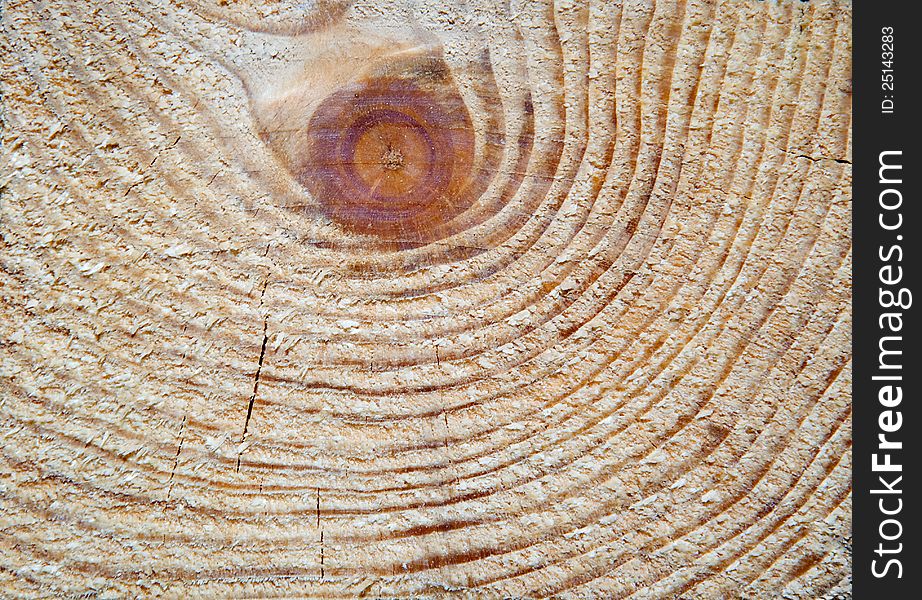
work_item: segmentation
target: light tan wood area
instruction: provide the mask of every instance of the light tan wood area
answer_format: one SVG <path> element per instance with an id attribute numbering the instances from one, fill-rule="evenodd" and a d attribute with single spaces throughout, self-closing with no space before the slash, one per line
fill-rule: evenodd
<path id="1" fill-rule="evenodd" d="M 575 1 L 359 2 L 275 0 L 7 0 L 2 5 L 0 204 L 0 597 L 644 598 L 850 598 L 851 4 L 834 2 Z"/>

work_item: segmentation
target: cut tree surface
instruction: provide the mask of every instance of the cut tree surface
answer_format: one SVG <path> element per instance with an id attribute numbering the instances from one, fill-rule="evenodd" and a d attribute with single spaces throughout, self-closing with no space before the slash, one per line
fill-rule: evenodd
<path id="1" fill-rule="evenodd" d="M 835 2 L 495 1 L 350 3 L 333 0 L 10 0 L 0 4 L 0 119 L 0 597 L 120 597 L 815 598 L 850 597 L 851 4 Z"/>

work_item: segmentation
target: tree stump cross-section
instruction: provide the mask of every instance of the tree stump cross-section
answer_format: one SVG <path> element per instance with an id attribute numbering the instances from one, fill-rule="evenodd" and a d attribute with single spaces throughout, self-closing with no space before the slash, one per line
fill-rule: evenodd
<path id="1" fill-rule="evenodd" d="M 0 4 L 0 424 L 0 597 L 634 598 L 850 598 L 851 172 L 851 6 L 848 2 L 580 0 L 432 2 L 249 0 L 11 0 Z"/>

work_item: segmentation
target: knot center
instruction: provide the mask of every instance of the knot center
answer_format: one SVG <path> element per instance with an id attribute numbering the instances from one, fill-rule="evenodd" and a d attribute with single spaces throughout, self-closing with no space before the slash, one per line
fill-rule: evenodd
<path id="1" fill-rule="evenodd" d="M 395 171 L 401 169 L 404 165 L 404 155 L 400 149 L 388 144 L 381 158 L 381 164 L 383 168 L 389 171 Z"/>

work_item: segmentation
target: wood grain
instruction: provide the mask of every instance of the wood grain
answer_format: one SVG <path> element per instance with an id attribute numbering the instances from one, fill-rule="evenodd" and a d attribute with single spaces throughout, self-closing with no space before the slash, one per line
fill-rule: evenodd
<path id="1" fill-rule="evenodd" d="M 0 162 L 0 595 L 5 597 L 810 598 L 850 597 L 851 4 L 843 2 L 579 1 L 415 3 L 267 0 L 17 0 L 3 2 L 0 53 L 3 133 Z"/>

